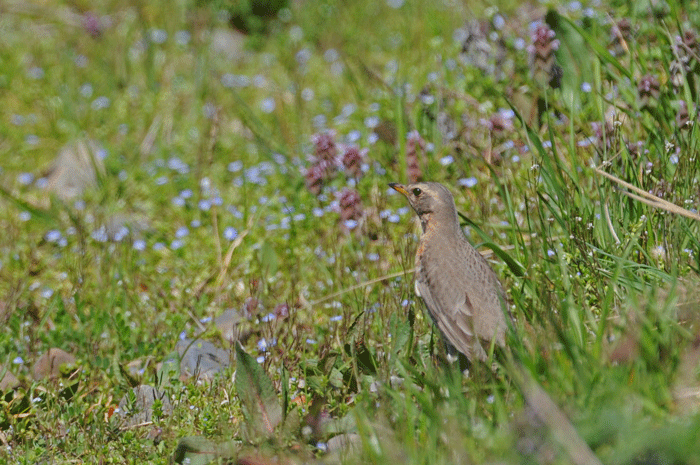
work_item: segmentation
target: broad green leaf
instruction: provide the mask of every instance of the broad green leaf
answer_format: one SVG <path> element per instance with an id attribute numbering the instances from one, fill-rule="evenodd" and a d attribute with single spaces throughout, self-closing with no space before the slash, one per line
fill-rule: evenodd
<path id="1" fill-rule="evenodd" d="M 186 463 L 190 465 L 204 465 L 212 462 L 216 460 L 224 459 L 227 463 L 235 460 L 238 454 L 239 442 L 233 440 L 222 443 L 218 443 L 199 436 L 181 438 L 173 456 L 174 463 Z"/>
<path id="2" fill-rule="evenodd" d="M 469 218 L 458 212 L 458 214 L 462 220 L 480 236 L 485 242 L 479 244 L 490 249 L 500 258 L 506 263 L 513 273 L 514 275 L 519 277 L 524 275 L 525 271 L 525 267 L 518 261 L 512 257 L 495 243 L 491 242 L 491 238 L 485 233 L 473 222 Z"/>
<path id="3" fill-rule="evenodd" d="M 275 427 L 282 421 L 282 411 L 280 403 L 271 381 L 262 368 L 253 357 L 246 353 L 239 342 L 236 345 L 236 352 L 237 360 L 235 385 L 238 393 L 251 438 L 260 437 L 269 437 L 273 434 Z"/>
<path id="4" fill-rule="evenodd" d="M 395 355 L 406 346 L 410 336 L 410 325 L 406 317 L 402 318 L 395 314 L 392 314 L 390 318 L 390 324 L 392 340 L 392 351 Z"/>
<path id="5" fill-rule="evenodd" d="M 273 246 L 270 242 L 266 241 L 262 244 L 259 253 L 259 258 L 261 265 L 262 270 L 269 276 L 273 276 L 276 274 L 278 267 L 278 258 Z"/>

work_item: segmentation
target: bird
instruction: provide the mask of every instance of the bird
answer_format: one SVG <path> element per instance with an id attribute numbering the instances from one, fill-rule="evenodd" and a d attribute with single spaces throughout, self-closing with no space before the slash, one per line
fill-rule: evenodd
<path id="1" fill-rule="evenodd" d="M 470 363 L 487 360 L 487 353 L 493 341 L 497 346 L 505 347 L 507 326 L 506 319 L 506 295 L 497 275 L 485 259 L 467 240 L 460 226 L 453 196 L 445 186 L 436 182 L 421 182 L 405 185 L 390 182 L 390 187 L 404 195 L 420 220 L 422 229 L 415 257 L 415 293 L 423 299 L 432 320 L 439 330 L 444 340 L 449 360 L 457 360 L 461 352 Z"/>

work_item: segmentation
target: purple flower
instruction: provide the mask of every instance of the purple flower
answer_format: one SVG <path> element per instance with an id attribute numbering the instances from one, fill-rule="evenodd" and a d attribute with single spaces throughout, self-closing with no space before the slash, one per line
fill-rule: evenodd
<path id="1" fill-rule="evenodd" d="M 363 160 L 369 149 L 360 150 L 356 145 L 351 145 L 346 148 L 342 157 L 342 164 L 347 174 L 356 178 L 360 177 L 362 173 L 362 164 Z"/>
<path id="2" fill-rule="evenodd" d="M 344 188 L 340 196 L 339 200 L 340 216 L 342 221 L 345 222 L 349 220 L 356 220 L 360 218 L 363 212 L 360 195 L 355 189 Z"/>
<path id="3" fill-rule="evenodd" d="M 88 12 L 83 15 L 82 20 L 82 24 L 83 28 L 91 37 L 95 39 L 99 38 L 102 34 L 103 26 L 99 18 L 94 12 Z"/>
<path id="4" fill-rule="evenodd" d="M 330 163 L 334 163 L 337 155 L 337 149 L 335 141 L 335 131 L 328 131 L 316 134 L 311 138 L 314 145 L 314 155 L 317 160 L 323 160 Z"/>
<path id="5" fill-rule="evenodd" d="M 321 165 L 317 164 L 307 170 L 305 177 L 305 184 L 308 190 L 313 194 L 317 196 L 321 193 L 326 176 L 326 170 Z"/>

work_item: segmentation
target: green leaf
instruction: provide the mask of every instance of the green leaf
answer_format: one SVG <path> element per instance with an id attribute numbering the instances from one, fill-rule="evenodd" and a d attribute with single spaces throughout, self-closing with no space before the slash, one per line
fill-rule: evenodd
<path id="1" fill-rule="evenodd" d="M 500 247 L 494 243 L 490 241 L 490 237 L 479 228 L 475 223 L 465 216 L 458 212 L 459 217 L 482 238 L 485 242 L 476 245 L 476 247 L 481 246 L 485 246 L 491 250 L 508 265 L 514 275 L 520 277 L 524 275 L 525 271 L 525 267 L 518 261 L 511 256 Z"/>
<path id="2" fill-rule="evenodd" d="M 271 380 L 253 357 L 246 353 L 238 341 L 236 347 L 237 364 L 235 385 L 241 402 L 243 413 L 247 422 L 251 438 L 263 436 L 269 437 L 273 434 L 275 427 L 282 421 L 282 409 Z"/>
<path id="3" fill-rule="evenodd" d="M 597 38 L 593 38 L 580 27 L 576 25 L 573 21 L 563 16 L 559 16 L 560 20 L 578 33 L 603 63 L 606 63 L 614 67 L 627 78 L 633 79 L 632 73 L 615 58 L 600 42 Z"/>
<path id="4" fill-rule="evenodd" d="M 390 327 L 392 339 L 392 352 L 397 355 L 406 345 L 410 336 L 410 325 L 407 319 L 401 318 L 395 313 L 390 316 Z"/>
<path id="5" fill-rule="evenodd" d="M 262 245 L 259 252 L 259 258 L 263 272 L 269 276 L 272 276 L 276 274 L 278 267 L 278 258 L 273 246 L 270 242 L 266 241 Z"/>
<path id="6" fill-rule="evenodd" d="M 551 12 L 557 16 L 555 31 L 560 44 L 557 54 L 557 61 L 563 70 L 561 86 L 563 100 L 571 112 L 579 112 L 581 108 L 581 94 L 580 87 L 583 82 L 592 82 L 593 78 L 591 58 L 585 39 L 572 27 L 572 23 L 562 20 L 562 16 L 553 11 Z"/>
<path id="7" fill-rule="evenodd" d="M 218 443 L 199 436 L 184 437 L 180 440 L 173 456 L 174 463 L 187 463 L 190 465 L 205 465 L 215 460 L 222 459 L 233 462 L 238 454 L 239 445 L 238 441 L 233 440 L 222 443 Z"/>

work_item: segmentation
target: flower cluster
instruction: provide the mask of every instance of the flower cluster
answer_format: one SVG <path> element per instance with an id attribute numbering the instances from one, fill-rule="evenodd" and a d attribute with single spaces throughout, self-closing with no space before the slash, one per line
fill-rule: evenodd
<path id="1" fill-rule="evenodd" d="M 553 87 L 559 87 L 561 78 L 561 69 L 556 63 L 555 53 L 559 47 L 559 40 L 555 39 L 556 33 L 544 23 L 540 23 L 535 29 L 531 35 L 532 43 L 527 49 L 529 54 L 529 65 L 533 78 L 542 85 L 548 84 Z"/>
<path id="2" fill-rule="evenodd" d="M 308 190 L 316 196 L 320 195 L 325 184 L 333 179 L 341 169 L 349 178 L 357 179 L 362 175 L 363 167 L 363 161 L 368 151 L 367 149 L 360 149 L 354 145 L 341 145 L 336 143 L 334 130 L 316 134 L 312 138 L 314 149 L 311 166 L 305 172 L 305 183 Z"/>
<path id="3" fill-rule="evenodd" d="M 340 195 L 339 200 L 340 218 L 344 225 L 350 229 L 352 229 L 350 226 L 356 225 L 358 220 L 362 218 L 363 214 L 363 210 L 360 195 L 356 190 L 348 188 L 344 188 Z"/>
<path id="4" fill-rule="evenodd" d="M 331 181 L 341 172 L 349 179 L 348 184 L 353 187 L 356 181 L 362 176 L 367 149 L 361 149 L 354 145 L 336 144 L 335 131 L 328 131 L 316 134 L 312 138 L 314 149 L 310 167 L 306 169 L 305 183 L 308 190 L 321 199 L 327 198 L 322 193 L 325 185 Z M 336 199 L 331 204 L 329 208 L 339 213 L 339 219 L 343 229 L 347 231 L 356 229 L 364 216 L 364 212 L 360 195 L 356 190 L 350 187 L 346 187 L 340 192 L 336 192 Z"/>
<path id="5" fill-rule="evenodd" d="M 632 36 L 632 25 L 628 18 L 623 18 L 612 26 L 610 36 L 610 49 L 612 55 L 617 56 L 625 55 L 628 51 L 628 44 Z"/>
<path id="6" fill-rule="evenodd" d="M 414 183 L 418 181 L 422 178 L 422 172 L 419 163 L 419 153 L 423 158 L 426 148 L 426 142 L 415 129 L 409 133 L 407 137 L 406 151 L 407 171 L 408 179 L 410 183 Z"/>
<path id="7" fill-rule="evenodd" d="M 676 92 L 679 92 L 685 82 L 685 76 L 693 72 L 693 70 L 697 71 L 698 65 L 697 59 L 694 59 L 700 51 L 700 44 L 696 33 L 691 30 L 686 30 L 682 36 L 676 36 L 673 53 L 676 58 L 670 62 L 669 66 L 670 82 Z"/>
<path id="8" fill-rule="evenodd" d="M 659 98 L 661 92 L 660 89 L 661 85 L 657 77 L 653 75 L 648 74 L 641 78 L 638 84 L 638 93 L 643 107 L 651 104 Z"/>

